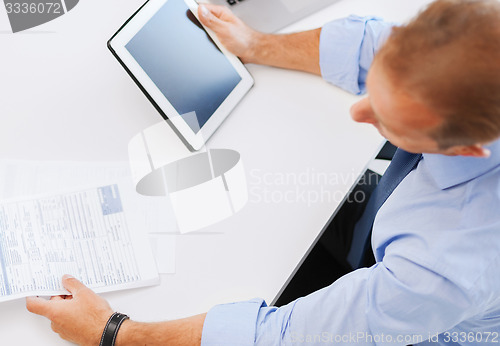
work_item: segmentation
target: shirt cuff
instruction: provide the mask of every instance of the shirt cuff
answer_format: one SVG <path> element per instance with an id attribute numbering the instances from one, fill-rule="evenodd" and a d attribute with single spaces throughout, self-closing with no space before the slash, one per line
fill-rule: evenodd
<path id="1" fill-rule="evenodd" d="M 323 26 L 320 37 L 320 66 L 322 75 L 325 80 L 351 93 L 359 95 L 366 92 L 365 83 L 366 75 L 376 51 L 389 35 L 392 24 L 383 22 L 380 18 L 374 17 L 361 17 L 352 15 L 348 17 L 332 21 Z"/>
<path id="2" fill-rule="evenodd" d="M 201 346 L 232 346 L 236 345 L 241 346 L 250 345 L 254 345 L 255 341 L 257 316 L 261 307 L 265 307 L 266 303 L 261 299 L 255 299 L 244 302 L 219 305 L 212 308 L 206 316 L 203 328 Z"/>

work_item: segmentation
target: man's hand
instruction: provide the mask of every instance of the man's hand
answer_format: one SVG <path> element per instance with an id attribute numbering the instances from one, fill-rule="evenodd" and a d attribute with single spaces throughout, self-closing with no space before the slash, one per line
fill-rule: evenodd
<path id="1" fill-rule="evenodd" d="M 320 75 L 319 55 L 320 29 L 290 34 L 278 35 L 261 33 L 250 28 L 238 18 L 226 7 L 208 4 L 199 4 L 198 13 L 201 22 L 215 33 L 224 47 L 237 56 L 245 63 L 253 63 L 303 71 Z"/>
<path id="2" fill-rule="evenodd" d="M 65 274 L 62 280 L 63 286 L 72 294 L 68 296 L 55 296 L 48 300 L 36 297 L 26 298 L 26 306 L 30 312 L 44 316 L 52 321 L 52 329 L 64 339 L 83 346 L 94 346 L 99 345 L 103 330 L 109 318 L 114 313 L 107 301 L 97 295 L 75 278 Z M 142 323 L 126 320 L 120 329 L 115 344 L 119 346 L 138 345 L 146 344 L 154 346 L 159 345 L 200 346 L 203 327 L 206 314 L 196 316 L 174 321 L 154 323 Z"/>
<path id="3" fill-rule="evenodd" d="M 253 49 L 262 34 L 252 29 L 237 17 L 226 7 L 208 4 L 200 4 L 198 10 L 198 14 L 201 22 L 215 33 L 224 47 L 237 56 L 245 63 L 255 62 Z"/>
<path id="4" fill-rule="evenodd" d="M 99 344 L 103 330 L 109 318 L 114 313 L 107 301 L 100 297 L 76 279 L 68 275 L 64 275 L 62 281 L 64 288 L 69 291 L 72 295 L 64 296 L 55 296 L 48 300 L 37 297 L 26 298 L 26 305 L 28 310 L 33 313 L 44 316 L 52 321 L 51 325 L 54 332 L 58 333 L 63 339 L 82 345 L 94 346 Z"/>

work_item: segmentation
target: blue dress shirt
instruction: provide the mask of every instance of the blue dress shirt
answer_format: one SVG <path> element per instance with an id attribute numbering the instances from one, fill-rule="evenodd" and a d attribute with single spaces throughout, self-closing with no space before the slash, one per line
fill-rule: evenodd
<path id="1" fill-rule="evenodd" d="M 416 169 L 404 179 L 377 213 L 373 228 L 372 245 L 377 263 L 373 267 L 360 269 L 344 276 L 329 286 L 280 308 L 268 307 L 262 299 L 216 306 L 208 312 L 203 329 L 202 345 L 283 345 L 306 344 L 379 345 L 500 345 L 500 140 L 489 145 L 491 157 L 487 159 L 424 154 Z M 376 18 L 351 17 L 334 21 L 323 27 L 320 42 L 320 64 L 323 77 L 328 81 L 350 92 L 358 94 L 365 92 L 365 78 L 376 50 L 390 34 L 391 26 Z"/>

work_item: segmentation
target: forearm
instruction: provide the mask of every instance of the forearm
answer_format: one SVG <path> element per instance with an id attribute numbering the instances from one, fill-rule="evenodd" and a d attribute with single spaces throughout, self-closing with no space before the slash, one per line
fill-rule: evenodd
<path id="1" fill-rule="evenodd" d="M 204 4 L 199 7 L 198 14 L 201 22 L 215 33 L 222 44 L 230 51 L 242 59 L 246 63 L 254 63 L 304 71 L 320 75 L 319 58 L 319 45 L 321 29 L 291 34 L 277 35 L 261 33 L 250 28 L 238 18 L 226 7 L 208 4 Z"/>
<path id="2" fill-rule="evenodd" d="M 253 63 L 303 71 L 319 75 L 321 74 L 319 62 L 319 46 L 321 29 L 315 29 L 313 30 L 291 34 L 278 35 L 257 33 L 255 35 L 253 43 L 248 56 L 243 57 L 243 61 L 247 63 Z"/>
<path id="3" fill-rule="evenodd" d="M 157 345 L 165 346 L 174 345 L 183 346 L 200 345 L 204 321 L 206 314 L 202 314 L 187 318 L 168 322 L 150 323 L 142 323 L 129 320 L 124 321 L 119 331 L 115 345 L 117 346 L 142 345 L 154 346 Z"/>

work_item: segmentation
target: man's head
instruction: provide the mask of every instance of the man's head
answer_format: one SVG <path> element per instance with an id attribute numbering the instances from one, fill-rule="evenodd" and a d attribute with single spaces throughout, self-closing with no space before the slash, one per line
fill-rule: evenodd
<path id="1" fill-rule="evenodd" d="M 481 146 L 500 138 L 500 0 L 438 0 L 407 25 L 395 28 L 387 42 L 377 54 L 367 79 L 368 97 L 353 106 L 351 112 L 354 120 L 374 124 L 380 132 L 394 144 L 408 151 L 438 153 L 449 155 L 488 156 L 488 151 Z"/>

